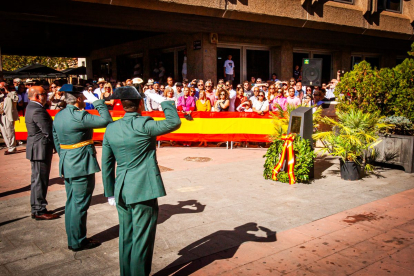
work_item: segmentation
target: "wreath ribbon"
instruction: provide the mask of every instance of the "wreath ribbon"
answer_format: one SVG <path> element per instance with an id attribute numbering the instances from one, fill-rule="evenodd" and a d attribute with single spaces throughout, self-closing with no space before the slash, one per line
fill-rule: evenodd
<path id="1" fill-rule="evenodd" d="M 283 165 L 286 155 L 286 150 L 287 152 L 288 168 L 289 184 L 291 185 L 296 183 L 296 181 L 294 173 L 294 169 L 295 159 L 293 147 L 293 142 L 295 138 L 295 134 L 289 134 L 287 135 L 283 135 L 281 139 L 281 140 L 285 141 L 282 150 L 280 159 L 277 165 L 273 168 L 272 173 L 272 179 L 276 181 L 277 179 L 277 175 L 280 171 Z"/>

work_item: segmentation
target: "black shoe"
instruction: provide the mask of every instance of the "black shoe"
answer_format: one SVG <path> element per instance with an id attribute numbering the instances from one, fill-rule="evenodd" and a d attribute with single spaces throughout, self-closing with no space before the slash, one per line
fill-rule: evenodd
<path id="1" fill-rule="evenodd" d="M 43 214 L 50 214 L 48 215 L 53 214 L 53 211 L 46 211 L 42 213 L 41 212 L 41 216 Z M 31 216 L 32 219 L 35 219 L 36 215 L 32 213 Z"/>
<path id="2" fill-rule="evenodd" d="M 73 250 L 71 251 L 77 252 L 79 251 L 91 249 L 97 247 L 101 245 L 101 242 L 95 240 L 89 239 L 91 238 L 87 238 L 82 242 L 81 247 L 75 249 L 70 246 L 68 246 L 68 249 Z"/>

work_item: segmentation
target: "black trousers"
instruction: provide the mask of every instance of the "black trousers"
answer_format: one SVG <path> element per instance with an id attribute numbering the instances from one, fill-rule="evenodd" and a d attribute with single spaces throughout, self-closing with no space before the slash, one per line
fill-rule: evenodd
<path id="1" fill-rule="evenodd" d="M 47 191 L 49 183 L 49 179 L 52 157 L 51 153 L 49 158 L 47 160 L 37 161 L 31 161 L 31 200 L 30 198 L 31 204 L 31 213 L 36 215 L 40 215 L 47 211 L 46 207 L 47 203 L 46 199 Z"/>

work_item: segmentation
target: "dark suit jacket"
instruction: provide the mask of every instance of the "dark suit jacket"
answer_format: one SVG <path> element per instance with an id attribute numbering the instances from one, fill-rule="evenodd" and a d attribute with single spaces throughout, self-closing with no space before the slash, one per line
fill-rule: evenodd
<path id="1" fill-rule="evenodd" d="M 40 161 L 48 159 L 52 155 L 54 146 L 53 141 L 53 136 L 52 131 L 53 121 L 51 117 L 47 112 L 42 106 L 35 102 L 29 102 L 27 106 L 25 116 L 25 120 L 28 136 L 27 141 L 26 154 L 26 158 L 32 161 Z"/>

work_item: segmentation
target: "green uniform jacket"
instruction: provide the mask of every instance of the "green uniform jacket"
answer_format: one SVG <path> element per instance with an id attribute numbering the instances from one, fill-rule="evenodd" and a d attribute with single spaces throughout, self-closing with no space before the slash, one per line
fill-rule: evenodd
<path id="1" fill-rule="evenodd" d="M 150 117 L 142 117 L 137 112 L 130 113 L 126 113 L 122 119 L 108 125 L 104 137 L 102 152 L 102 174 L 104 189 L 104 193 L 106 197 L 114 196 L 117 203 L 121 193 L 126 204 L 131 204 L 157 198 L 166 195 L 163 183 L 158 166 L 156 155 L 156 136 L 166 134 L 179 128 L 181 124 L 174 102 L 170 101 L 166 101 L 161 103 L 166 119 L 161 121 L 155 121 Z M 115 162 L 117 162 L 116 177 L 115 176 Z"/>
<path id="2" fill-rule="evenodd" d="M 53 124 L 53 135 L 55 146 L 60 158 L 59 163 L 59 175 L 66 178 L 78 177 L 92 174 L 101 171 L 96 158 L 96 152 L 94 144 L 75 149 L 61 149 L 60 144 L 65 145 L 69 145 L 92 139 L 94 128 L 103 128 L 113 121 L 103 100 L 96 100 L 93 104 L 98 111 L 100 116 L 90 114 L 86 111 L 82 111 L 72 105 L 68 105 L 56 115 Z"/>

